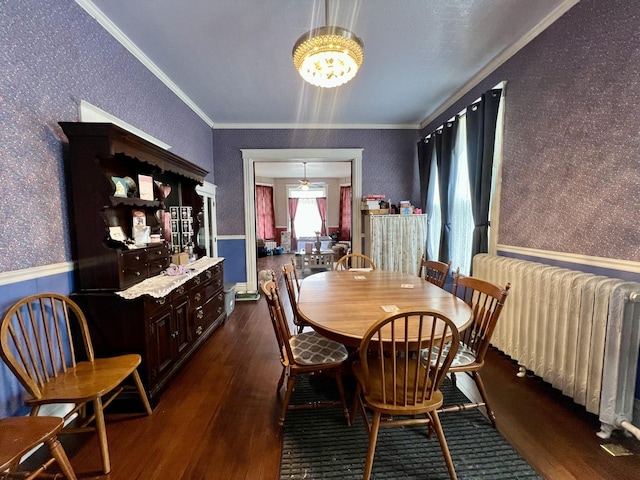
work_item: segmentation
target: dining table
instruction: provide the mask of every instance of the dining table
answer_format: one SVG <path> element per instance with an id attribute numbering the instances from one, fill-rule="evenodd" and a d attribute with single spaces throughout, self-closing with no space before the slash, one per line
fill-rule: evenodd
<path id="1" fill-rule="evenodd" d="M 472 310 L 465 302 L 447 291 L 415 275 L 406 273 L 373 269 L 354 269 L 341 271 L 336 270 L 316 273 L 305 278 L 301 282 L 298 300 L 298 311 L 303 320 L 322 335 L 351 347 L 358 347 L 365 334 L 374 322 L 382 317 L 401 311 L 436 311 L 450 318 L 460 331 L 468 327 L 472 322 Z"/>

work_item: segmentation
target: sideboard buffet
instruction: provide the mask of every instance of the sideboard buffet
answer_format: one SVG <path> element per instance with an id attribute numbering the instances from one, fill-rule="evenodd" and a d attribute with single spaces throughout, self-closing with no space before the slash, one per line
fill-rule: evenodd
<path id="1" fill-rule="evenodd" d="M 97 357 L 138 352 L 142 358 L 140 373 L 152 406 L 157 404 L 161 393 L 171 379 L 196 350 L 226 319 L 223 285 L 223 259 L 206 257 L 202 248 L 194 243 L 200 225 L 203 203 L 195 188 L 203 182 L 206 170 L 113 124 L 60 122 L 61 126 L 70 143 L 65 158 L 65 173 L 68 186 L 73 256 L 76 263 L 75 291 L 71 297 L 85 311 Z M 185 265 L 177 276 L 164 275 L 172 260 L 171 255 L 188 250 L 199 259 Z"/>

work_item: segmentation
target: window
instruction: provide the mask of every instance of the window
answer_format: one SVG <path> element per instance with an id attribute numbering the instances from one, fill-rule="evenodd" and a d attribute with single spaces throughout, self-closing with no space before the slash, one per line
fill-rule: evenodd
<path id="1" fill-rule="evenodd" d="M 312 188 L 306 191 L 291 187 L 289 190 L 289 198 L 298 198 L 298 204 L 294 222 L 295 233 L 297 238 L 304 237 L 314 237 L 316 231 L 321 231 L 322 223 L 316 199 L 322 197 L 326 197 L 326 187 Z"/>

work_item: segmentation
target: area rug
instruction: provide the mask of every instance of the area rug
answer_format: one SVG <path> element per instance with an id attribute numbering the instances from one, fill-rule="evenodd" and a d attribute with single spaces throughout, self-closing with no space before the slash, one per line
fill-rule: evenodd
<path id="1" fill-rule="evenodd" d="M 283 444 L 280 475 L 280 480 L 290 479 L 321 480 L 330 479 L 351 480 L 361 479 L 368 445 L 368 437 L 361 417 L 357 416 L 353 426 L 348 427 L 339 407 L 288 411 L 283 432 Z M 537 479 L 541 478 L 477 409 L 462 412 L 448 413 L 440 416 L 456 470 L 459 479 L 505 480 L 510 479 Z M 448 474 L 436 435 L 428 439 L 425 427 L 412 426 L 380 429 L 371 478 L 376 480 L 415 479 L 426 480 L 449 479 Z M 330 378 L 310 379 L 298 377 L 292 403 L 323 398 L 336 398 L 335 382 Z M 442 390 L 445 397 L 445 404 L 460 404 L 469 400 L 447 380 Z M 349 404 L 353 396 L 353 385 L 345 385 Z"/>

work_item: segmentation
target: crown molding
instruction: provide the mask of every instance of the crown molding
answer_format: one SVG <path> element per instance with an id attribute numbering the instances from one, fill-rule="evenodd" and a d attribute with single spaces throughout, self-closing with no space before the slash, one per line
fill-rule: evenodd
<path id="1" fill-rule="evenodd" d="M 214 124 L 213 120 L 208 117 L 167 75 L 139 48 L 99 9 L 89 0 L 75 0 L 77 4 L 81 7 L 148 69 L 174 93 L 184 103 L 212 128 Z"/>
<path id="2" fill-rule="evenodd" d="M 409 130 L 419 130 L 420 124 L 401 124 L 397 125 L 385 124 L 284 124 L 280 123 L 274 124 L 250 124 L 222 123 L 215 123 L 214 129 L 374 129 L 381 130 L 386 129 Z"/>
<path id="3" fill-rule="evenodd" d="M 436 119 L 486 77 L 519 51 L 580 1 L 581 0 L 566 0 L 561 4 L 517 41 L 501 53 L 490 62 L 461 88 L 427 116 L 420 124 L 420 129 L 424 128 Z"/>

